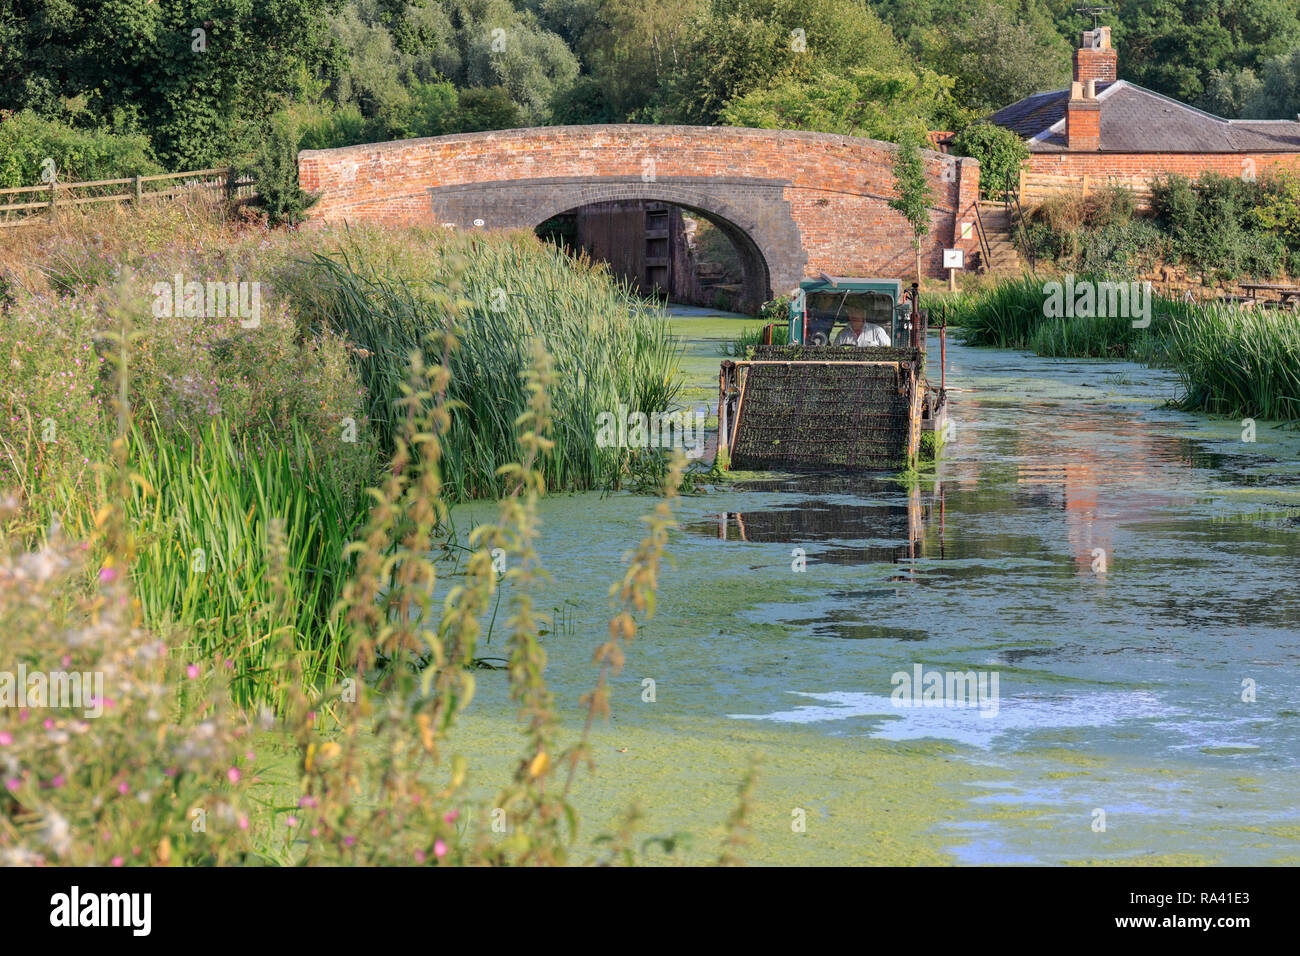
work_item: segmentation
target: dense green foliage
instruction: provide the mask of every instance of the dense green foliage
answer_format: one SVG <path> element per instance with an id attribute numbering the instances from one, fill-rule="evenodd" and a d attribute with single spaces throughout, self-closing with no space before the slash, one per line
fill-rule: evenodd
<path id="1" fill-rule="evenodd" d="M 1020 137 L 1008 130 L 984 121 L 976 121 L 956 133 L 950 146 L 954 153 L 976 159 L 980 164 L 980 178 L 981 192 L 990 197 L 1002 194 L 1009 184 L 1011 189 L 1018 190 L 1019 173 L 1023 162 L 1029 157 L 1028 148 Z"/>
<path id="2" fill-rule="evenodd" d="M 117 134 L 101 129 L 79 129 L 42 117 L 29 109 L 18 113 L 6 114 L 0 111 L 0 188 L 13 188 L 36 185 L 48 180 L 42 178 L 46 160 L 53 160 L 53 172 L 58 181 L 91 181 L 157 173 L 162 170 L 152 158 L 148 139 L 142 134 Z"/>
<path id="3" fill-rule="evenodd" d="M 907 71 L 888 73 L 852 68 L 845 74 L 825 73 L 805 79 L 787 77 L 731 101 L 722 111 L 720 119 L 728 125 L 775 129 L 801 129 L 867 137 L 891 141 L 922 138 L 933 124 L 943 125 L 957 114 L 949 90 L 952 81 L 927 70 L 918 75 Z"/>
<path id="4" fill-rule="evenodd" d="M 0 102 L 17 109 L 30 108 L 47 117 L 65 120 L 76 126 L 148 135 L 158 159 L 170 169 L 191 169 L 212 166 L 245 153 L 259 138 L 281 100 L 299 95 L 303 76 L 326 68 L 330 55 L 329 24 L 344 0 L 128 0 L 105 4 L 68 3 L 63 0 L 6 0 L 0 4 Z"/>
<path id="5" fill-rule="evenodd" d="M 485 0 L 126 0 L 108 5 L 76 5 L 57 0 L 0 0 L 0 103 L 50 123 L 14 156 L 0 155 L 5 184 L 35 184 L 34 162 L 51 154 L 72 179 L 160 166 L 175 169 L 266 161 L 261 146 L 283 111 L 302 149 L 529 125 L 638 122 L 751 125 L 858 134 L 896 141 L 921 130 L 963 130 L 957 146 L 1005 173 L 1015 159 L 974 120 L 1023 96 L 1065 85 L 1080 32 L 1092 24 L 1069 0 Z M 1121 75 L 1169 95 L 1231 115 L 1288 118 L 1300 111 L 1300 9 L 1288 0 L 1185 4 L 1168 0 L 1129 0 L 1111 15 Z"/>
<path id="6" fill-rule="evenodd" d="M 1295 175 L 1280 174 L 1251 179 L 1206 174 L 1195 180 L 1173 174 L 1153 181 L 1150 210 L 1140 214 L 1129 191 L 1120 187 L 1101 190 L 1085 198 L 1065 196 L 1050 199 L 1029 213 L 1025 235 L 1038 257 L 1055 260 L 1063 269 L 1127 276 L 1148 272 L 1160 264 L 1176 265 L 1216 281 L 1250 277 L 1300 276 L 1300 182 Z"/>

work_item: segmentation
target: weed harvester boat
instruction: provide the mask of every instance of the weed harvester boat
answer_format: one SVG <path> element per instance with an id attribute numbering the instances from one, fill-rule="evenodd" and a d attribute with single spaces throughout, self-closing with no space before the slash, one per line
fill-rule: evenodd
<path id="1" fill-rule="evenodd" d="M 826 471 L 899 471 L 915 466 L 923 433 L 942 431 L 946 418 L 946 385 L 931 386 L 925 377 L 928 315 L 917 306 L 917 285 L 905 290 L 898 280 L 822 276 L 802 282 L 790 305 L 788 345 L 772 344 L 778 327 L 770 324 L 743 360 L 724 360 L 720 373 L 718 451 L 724 466 L 738 470 Z M 887 341 L 889 345 L 832 344 L 843 339 Z M 944 340 L 941 328 L 941 368 Z"/>

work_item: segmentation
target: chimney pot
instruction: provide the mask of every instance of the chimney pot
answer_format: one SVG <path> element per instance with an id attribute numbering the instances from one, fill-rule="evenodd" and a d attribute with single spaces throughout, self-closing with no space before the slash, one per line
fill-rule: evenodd
<path id="1" fill-rule="evenodd" d="M 1112 48 L 1110 27 L 1099 27 L 1094 30 L 1083 32 L 1080 47 L 1074 54 L 1074 80 L 1081 81 L 1092 79 L 1106 83 L 1117 80 L 1117 52 Z"/>

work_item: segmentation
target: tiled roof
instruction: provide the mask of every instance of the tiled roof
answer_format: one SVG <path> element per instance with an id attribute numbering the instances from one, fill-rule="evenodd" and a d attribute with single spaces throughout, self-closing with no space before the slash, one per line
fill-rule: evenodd
<path id="1" fill-rule="evenodd" d="M 1063 118 L 1065 114 L 1065 105 L 1069 98 L 1070 90 L 1066 89 L 1034 94 L 1008 106 L 988 117 L 989 121 L 1027 138 L 1037 135 Z M 1106 83 L 1096 86 L 1099 93 L 1112 84 Z"/>
<path id="2" fill-rule="evenodd" d="M 1097 85 L 1097 100 L 1102 104 L 1100 116 L 1100 150 L 1115 152 L 1239 152 L 1300 151 L 1300 121 L 1227 120 L 1125 81 Z M 1065 150 L 1065 112 L 1070 93 L 1069 89 L 1035 94 L 990 115 L 989 120 L 1028 139 L 1031 152 L 1057 152 Z"/>

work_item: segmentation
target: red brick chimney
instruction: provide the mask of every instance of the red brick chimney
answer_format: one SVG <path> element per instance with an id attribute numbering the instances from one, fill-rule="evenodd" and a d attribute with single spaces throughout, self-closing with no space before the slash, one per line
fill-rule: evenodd
<path id="1" fill-rule="evenodd" d="M 1066 148 L 1071 151 L 1097 151 L 1100 147 L 1100 115 L 1101 105 L 1095 94 L 1095 81 L 1090 79 L 1084 82 L 1075 81 L 1072 85 L 1066 112 Z"/>
<path id="2" fill-rule="evenodd" d="M 1076 83 L 1094 80 L 1100 83 L 1114 82 L 1117 78 L 1117 51 L 1111 46 L 1111 28 L 1107 26 L 1100 26 L 1092 30 L 1083 32 L 1081 47 L 1075 51 L 1073 78 Z"/>

